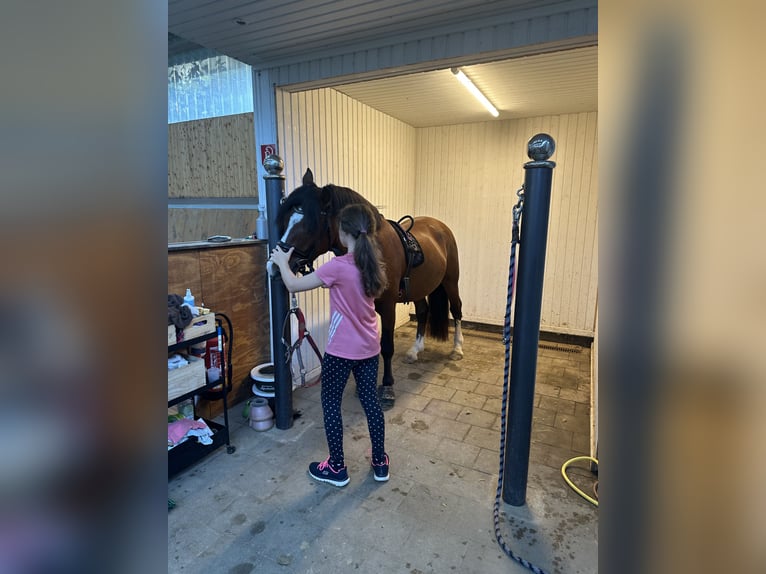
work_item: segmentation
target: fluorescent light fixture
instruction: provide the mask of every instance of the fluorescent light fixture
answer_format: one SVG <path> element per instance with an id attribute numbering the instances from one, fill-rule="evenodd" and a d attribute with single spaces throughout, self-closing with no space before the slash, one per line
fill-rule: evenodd
<path id="1" fill-rule="evenodd" d="M 451 71 L 454 75 L 468 90 L 476 99 L 482 103 L 492 116 L 497 117 L 499 116 L 499 112 L 486 97 L 460 69 L 456 68 L 451 68 Z"/>

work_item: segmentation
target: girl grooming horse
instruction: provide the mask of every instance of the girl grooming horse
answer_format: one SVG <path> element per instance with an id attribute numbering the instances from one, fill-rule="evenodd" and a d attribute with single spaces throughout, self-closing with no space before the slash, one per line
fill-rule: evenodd
<path id="1" fill-rule="evenodd" d="M 366 204 L 351 204 L 342 209 L 339 215 L 338 239 L 346 249 L 346 254 L 333 258 L 312 273 L 296 276 L 290 268 L 289 261 L 294 251 L 294 247 L 285 252 L 278 246 L 272 251 L 271 260 L 278 265 L 284 284 L 290 292 L 299 292 L 321 287 L 329 288 L 331 317 L 328 341 L 322 362 L 321 385 L 321 399 L 326 437 L 330 456 L 322 462 L 312 462 L 309 466 L 309 475 L 316 480 L 344 487 L 349 481 L 343 447 L 342 396 L 349 377 L 353 371 L 360 401 L 366 414 L 372 446 L 371 466 L 376 481 L 388 481 L 389 459 L 384 449 L 385 423 L 376 388 L 380 349 L 374 300 L 386 288 L 386 277 L 376 236 L 378 220 L 375 212 Z"/>
<path id="2" fill-rule="evenodd" d="M 317 257 L 329 251 L 339 255 L 347 251 L 340 240 L 338 216 L 343 207 L 352 204 L 365 204 L 372 210 L 378 222 L 376 237 L 380 248 L 388 279 L 388 286 L 375 300 L 375 308 L 381 319 L 381 355 L 383 359 L 383 379 L 379 391 L 382 408 L 386 411 L 395 404 L 394 381 L 391 362 L 394 351 L 394 334 L 397 303 L 410 301 L 414 302 L 417 321 L 416 340 L 405 356 L 406 362 L 415 362 L 419 353 L 424 349 L 426 330 L 436 340 L 447 340 L 449 332 L 449 312 L 454 320 L 454 344 L 450 358 L 457 360 L 463 357 L 463 338 L 461 329 L 462 305 L 458 290 L 459 264 L 457 245 L 453 233 L 443 222 L 428 216 L 415 217 L 409 231 L 419 246 L 424 257 L 422 264 L 413 267 L 401 239 L 394 226 L 385 220 L 368 200 L 352 189 L 331 184 L 321 187 L 315 184 L 311 170 L 307 170 L 301 185 L 284 198 L 277 215 L 277 221 L 281 235 L 279 244 L 286 249 L 294 248 L 288 262 L 291 272 L 309 268 Z"/>

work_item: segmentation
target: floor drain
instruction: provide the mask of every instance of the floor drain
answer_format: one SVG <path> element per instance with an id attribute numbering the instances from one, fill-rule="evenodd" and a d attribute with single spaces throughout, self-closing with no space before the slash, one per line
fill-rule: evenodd
<path id="1" fill-rule="evenodd" d="M 538 348 L 548 350 L 559 351 L 567 353 L 578 354 L 582 352 L 582 348 L 575 346 L 565 346 L 554 344 L 540 343 Z"/>

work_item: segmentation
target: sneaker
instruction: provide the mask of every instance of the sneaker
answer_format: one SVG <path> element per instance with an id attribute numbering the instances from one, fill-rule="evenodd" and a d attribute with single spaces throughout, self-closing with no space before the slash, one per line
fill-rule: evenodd
<path id="1" fill-rule="evenodd" d="M 314 479 L 321 482 L 325 482 L 340 487 L 345 486 L 349 481 L 346 465 L 336 470 L 331 466 L 329 458 L 322 462 L 314 462 L 310 463 L 308 471 L 309 475 Z"/>
<path id="2" fill-rule="evenodd" d="M 371 460 L 371 465 L 374 473 L 374 477 L 375 481 L 384 482 L 389 480 L 389 459 L 388 455 L 384 453 L 384 458 L 382 462 L 378 464 Z"/>

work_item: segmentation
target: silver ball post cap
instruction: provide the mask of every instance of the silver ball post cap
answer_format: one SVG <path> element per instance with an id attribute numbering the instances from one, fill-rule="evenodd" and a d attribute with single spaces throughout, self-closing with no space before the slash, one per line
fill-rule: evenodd
<path id="1" fill-rule="evenodd" d="M 528 143 L 528 157 L 534 161 L 547 161 L 553 154 L 555 150 L 555 140 L 548 134 L 544 133 L 540 133 L 533 136 Z"/>
<path id="2" fill-rule="evenodd" d="M 279 156 L 274 154 L 269 154 L 264 160 L 263 165 L 269 176 L 279 176 L 284 168 L 284 162 Z"/>

